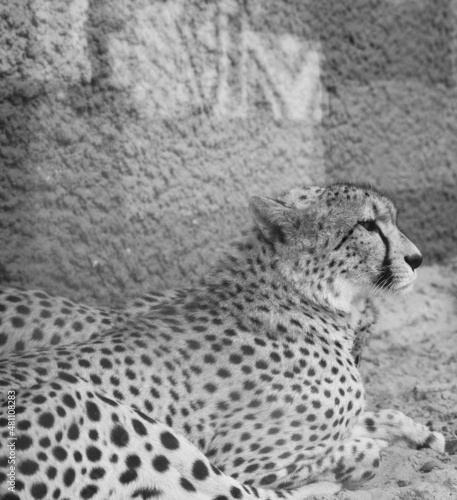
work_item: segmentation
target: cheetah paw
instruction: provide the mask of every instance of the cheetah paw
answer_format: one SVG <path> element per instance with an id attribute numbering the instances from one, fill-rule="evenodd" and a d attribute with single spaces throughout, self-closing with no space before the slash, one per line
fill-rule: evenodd
<path id="1" fill-rule="evenodd" d="M 288 500 L 305 500 L 310 497 L 321 496 L 333 498 L 334 495 L 342 490 L 342 486 L 341 483 L 336 483 L 324 480 L 322 480 L 317 482 L 304 485 L 296 489 L 287 491 L 287 495 Z"/>
<path id="2" fill-rule="evenodd" d="M 446 444 L 444 436 L 438 432 L 431 432 L 423 444 L 418 446 L 418 449 L 429 448 L 439 453 L 444 454 L 445 452 L 445 448 Z"/>

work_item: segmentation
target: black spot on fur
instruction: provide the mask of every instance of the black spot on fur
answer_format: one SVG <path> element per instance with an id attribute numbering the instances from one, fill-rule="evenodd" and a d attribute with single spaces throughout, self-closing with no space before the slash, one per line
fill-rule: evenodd
<path id="1" fill-rule="evenodd" d="M 72 383 L 77 383 L 78 381 L 78 379 L 72 375 L 66 372 L 58 372 L 58 378 L 67 382 Z"/>
<path id="2" fill-rule="evenodd" d="M 167 431 L 166 431 L 162 433 L 160 437 L 162 445 L 167 449 L 171 450 L 175 450 L 179 448 L 179 442 L 177 438 L 171 433 Z"/>
<path id="3" fill-rule="evenodd" d="M 27 459 L 19 463 L 19 465 L 18 470 L 21 474 L 29 476 L 33 475 L 38 471 L 39 467 L 38 463 L 32 460 L 28 459 Z"/>
<path id="4" fill-rule="evenodd" d="M 167 458 L 163 455 L 157 455 L 153 460 L 152 464 L 155 470 L 159 472 L 165 472 L 169 467 L 169 462 Z"/>
<path id="5" fill-rule="evenodd" d="M 118 406 L 118 403 L 115 401 L 102 395 L 103 394 L 96 393 L 96 396 L 100 399 L 106 403 L 111 406 Z"/>
<path id="6" fill-rule="evenodd" d="M 101 415 L 100 416 L 100 411 L 97 405 L 92 401 L 86 401 L 86 408 L 87 414 L 88 416 L 91 421 L 96 422 L 100 421 Z"/>
<path id="7" fill-rule="evenodd" d="M 64 396 L 62 398 L 62 402 L 68 407 L 72 409 L 73 409 L 76 407 L 76 403 L 73 397 L 69 394 L 64 394 Z"/>
<path id="8" fill-rule="evenodd" d="M 164 495 L 162 491 L 155 488 L 141 488 L 136 490 L 132 493 L 132 498 L 140 498 L 143 500 L 148 500 L 152 498 L 159 498 Z"/>
<path id="9" fill-rule="evenodd" d="M 84 487 L 80 492 L 80 497 L 85 500 L 92 498 L 98 491 L 98 487 L 92 484 L 89 484 Z"/>
<path id="10" fill-rule="evenodd" d="M 128 444 L 129 440 L 129 435 L 127 431 L 120 425 L 117 425 L 112 429 L 110 438 L 112 443 L 119 447 L 124 447 Z"/>
<path id="11" fill-rule="evenodd" d="M 48 412 L 41 414 L 38 420 L 38 424 L 43 427 L 48 429 L 53 427 L 55 421 L 54 416 L 49 412 Z"/>
<path id="12" fill-rule="evenodd" d="M 100 467 L 95 467 L 90 471 L 89 477 L 93 480 L 97 480 L 101 479 L 105 476 L 106 472 L 104 468 Z"/>
<path id="13" fill-rule="evenodd" d="M 136 471 L 133 469 L 127 469 L 126 471 L 122 473 L 119 479 L 122 485 L 123 484 L 127 484 L 137 479 L 138 475 Z"/>
<path id="14" fill-rule="evenodd" d="M 101 451 L 96 447 L 94 446 L 90 446 L 86 449 L 86 453 L 87 457 L 90 461 L 95 462 L 99 461 L 102 455 Z"/>
<path id="15" fill-rule="evenodd" d="M 56 459 L 60 462 L 61 462 L 65 461 L 67 457 L 67 453 L 65 449 L 60 446 L 58 446 L 53 449 L 53 454 Z"/>
<path id="16" fill-rule="evenodd" d="M 65 486 L 69 487 L 70 486 L 72 485 L 75 479 L 76 474 L 74 469 L 70 467 L 65 472 L 63 478 Z"/>
<path id="17" fill-rule="evenodd" d="M 183 489 L 189 492 L 196 492 L 196 490 L 192 483 L 185 478 L 183 477 L 182 476 L 180 480 L 180 484 L 183 488 Z"/>
<path id="18" fill-rule="evenodd" d="M 203 480 L 207 478 L 209 474 L 209 471 L 205 463 L 201 460 L 196 460 L 193 465 L 192 469 L 192 473 L 193 477 L 199 480 Z"/>
<path id="19" fill-rule="evenodd" d="M 262 485 L 268 485 L 276 481 L 277 480 L 277 476 L 274 474 L 270 474 L 266 476 L 265 476 L 261 479 L 259 484 Z"/>
<path id="20" fill-rule="evenodd" d="M 40 500 L 46 497 L 48 491 L 47 486 L 43 483 L 36 483 L 32 485 L 31 490 L 30 489 L 33 498 L 37 500 Z"/>

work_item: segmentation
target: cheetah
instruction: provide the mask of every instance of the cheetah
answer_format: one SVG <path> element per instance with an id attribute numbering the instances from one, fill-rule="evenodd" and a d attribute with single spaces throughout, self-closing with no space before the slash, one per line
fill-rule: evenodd
<path id="1" fill-rule="evenodd" d="M 253 197 L 249 205 L 254 222 L 233 245 L 231 251 L 187 294 L 168 301 L 122 325 L 70 344 L 17 353 L 0 362 L 1 384 L 7 401 L 15 408 L 16 418 L 1 435 L 0 482 L 2 498 L 118 499 L 159 498 L 170 500 L 193 498 L 200 500 L 307 498 L 319 494 L 333 494 L 346 487 L 357 487 L 372 478 L 380 463 L 380 448 L 399 441 L 413 448 L 427 447 L 444 452 L 444 437 L 394 410 L 366 411 L 363 384 L 351 353 L 356 328 L 364 328 L 363 312 L 367 297 L 388 292 L 401 293 L 411 288 L 423 258 L 416 247 L 396 226 L 396 207 L 388 197 L 371 188 L 348 184 L 294 188 L 277 198 Z M 16 475 L 10 472 L 6 451 L 13 428 Z"/>

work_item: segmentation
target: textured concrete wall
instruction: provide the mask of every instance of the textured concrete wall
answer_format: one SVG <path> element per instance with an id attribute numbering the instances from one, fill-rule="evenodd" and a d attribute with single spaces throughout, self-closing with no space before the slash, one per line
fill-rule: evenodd
<path id="1" fill-rule="evenodd" d="M 0 280 L 23 286 L 38 286 L 79 299 L 96 299 L 105 303 L 124 293 L 186 285 L 209 267 L 218 251 L 247 222 L 247 199 L 253 194 L 272 193 L 295 184 L 345 179 L 368 180 L 392 190 L 404 203 L 403 226 L 431 259 L 455 254 L 457 232 L 452 218 L 456 208 L 456 140 L 453 128 L 457 127 L 453 35 L 454 3 L 443 1 L 348 1 L 216 1 L 0 0 Z"/>
<path id="2" fill-rule="evenodd" d="M 321 40 L 326 63 L 322 75 L 328 95 L 329 111 L 326 117 L 324 140 L 327 178 L 338 179 L 351 178 L 370 182 L 393 193 L 401 206 L 400 224 L 422 250 L 427 262 L 454 257 L 457 252 L 457 133 L 456 50 L 457 2 L 448 0 L 343 0 L 338 2 L 323 0 L 315 10 L 314 38 Z"/>

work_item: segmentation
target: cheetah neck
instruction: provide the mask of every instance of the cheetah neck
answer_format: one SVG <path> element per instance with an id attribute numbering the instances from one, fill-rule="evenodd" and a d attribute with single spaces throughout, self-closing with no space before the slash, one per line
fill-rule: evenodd
<path id="1" fill-rule="evenodd" d="M 235 243 L 232 249 L 202 281 L 199 294 L 199 302 L 206 302 L 209 308 L 217 304 L 217 308 L 233 319 L 237 325 L 248 330 L 274 336 L 302 336 L 304 331 L 312 333 L 318 331 L 328 334 L 338 332 L 340 337 L 351 344 L 353 335 L 351 326 L 359 320 L 352 318 L 352 312 L 338 310 L 324 300 L 316 300 L 312 294 L 302 294 L 293 283 L 287 281 L 277 264 L 278 260 L 274 247 L 268 244 L 254 234 L 243 241 Z"/>

